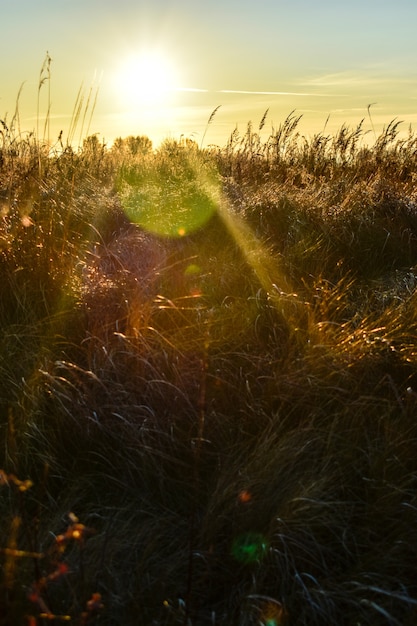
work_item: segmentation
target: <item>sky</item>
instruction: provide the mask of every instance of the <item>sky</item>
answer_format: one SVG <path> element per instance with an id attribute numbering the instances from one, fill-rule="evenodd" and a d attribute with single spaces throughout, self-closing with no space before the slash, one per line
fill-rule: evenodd
<path id="1" fill-rule="evenodd" d="M 417 128 L 417 2 L 412 0 L 238 0 L 1 0 L 2 25 L 0 43 L 0 119 L 10 124 L 17 108 L 19 115 L 14 121 L 22 133 L 34 131 L 41 138 L 55 141 L 60 132 L 77 144 L 88 134 L 95 134 L 109 145 L 117 136 L 146 135 L 157 145 L 162 139 L 188 137 L 200 143 L 224 146 L 236 126 L 243 136 L 249 121 L 257 128 L 265 112 L 269 109 L 262 133 L 266 136 L 280 125 L 292 111 L 302 116 L 298 130 L 308 138 L 316 133 L 335 134 L 344 123 L 353 128 L 364 118 L 364 128 L 371 139 L 394 119 L 403 120 L 402 129 Z M 43 66 L 47 52 L 52 60 L 49 67 Z M 207 122 L 212 112 L 219 107 L 209 127 Z"/>

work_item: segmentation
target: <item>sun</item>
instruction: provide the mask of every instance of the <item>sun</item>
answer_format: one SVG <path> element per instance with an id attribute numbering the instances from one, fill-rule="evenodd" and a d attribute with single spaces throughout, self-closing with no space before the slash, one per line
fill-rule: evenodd
<path id="1" fill-rule="evenodd" d="M 179 80 L 178 71 L 170 57 L 162 52 L 153 50 L 149 50 L 127 56 L 117 69 L 115 75 L 115 87 L 121 100 L 130 107 L 149 107 L 169 105 L 173 100 Z"/>

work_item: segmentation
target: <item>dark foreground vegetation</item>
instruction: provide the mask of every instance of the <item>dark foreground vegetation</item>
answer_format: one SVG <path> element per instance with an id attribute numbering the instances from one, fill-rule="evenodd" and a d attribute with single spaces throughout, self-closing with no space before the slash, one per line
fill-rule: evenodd
<path id="1" fill-rule="evenodd" d="M 307 140 L 299 135 L 293 114 L 263 142 L 250 125 L 243 137 L 234 132 L 225 148 L 200 149 L 195 143 L 168 141 L 155 151 L 145 138 L 127 138 L 108 148 L 92 136 L 77 151 L 59 144 L 52 152 L 32 137 L 17 137 L 4 121 L 0 135 L 0 626 L 61 624 L 235 626 L 374 626 L 415 625 L 417 616 L 417 137 L 399 138 L 397 124 L 390 124 L 371 149 L 362 145 L 363 131 L 343 128 L 335 138 L 320 135 Z"/>

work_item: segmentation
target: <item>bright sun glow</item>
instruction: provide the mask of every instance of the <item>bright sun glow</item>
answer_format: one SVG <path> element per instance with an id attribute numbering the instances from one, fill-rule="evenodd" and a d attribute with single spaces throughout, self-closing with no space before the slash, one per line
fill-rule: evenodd
<path id="1" fill-rule="evenodd" d="M 132 55 L 123 62 L 116 72 L 115 84 L 118 94 L 126 105 L 136 107 L 145 107 L 162 106 L 171 104 L 178 84 L 178 72 L 169 57 L 159 52 L 150 51 Z"/>

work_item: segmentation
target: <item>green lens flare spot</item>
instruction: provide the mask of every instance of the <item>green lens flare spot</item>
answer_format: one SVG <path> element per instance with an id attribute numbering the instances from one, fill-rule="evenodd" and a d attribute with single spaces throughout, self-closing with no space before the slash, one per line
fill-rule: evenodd
<path id="1" fill-rule="evenodd" d="M 196 276 L 200 274 L 202 270 L 200 266 L 196 264 L 189 264 L 186 268 L 184 272 L 185 277 L 186 276 Z"/>
<path id="2" fill-rule="evenodd" d="M 132 190 L 124 200 L 123 204 L 125 212 L 129 219 L 146 230 L 158 235 L 177 238 L 186 236 L 205 225 L 216 210 L 216 206 L 207 195 L 200 191 L 184 191 L 179 188 L 172 191 L 166 190 L 161 182 L 161 187 L 153 186 L 146 189 Z"/>
<path id="3" fill-rule="evenodd" d="M 268 550 L 268 543 L 266 539 L 261 533 L 250 532 L 238 536 L 234 541 L 232 545 L 232 556 L 238 561 L 245 564 L 249 564 L 261 560 L 266 554 Z"/>
<path id="4" fill-rule="evenodd" d="M 120 169 L 117 186 L 123 208 L 128 218 L 146 230 L 160 236 L 179 238 L 186 236 L 203 227 L 217 210 L 219 198 L 219 176 L 213 164 L 203 158 L 197 149 L 177 145 L 174 151 L 169 143 L 158 152 L 146 157 L 145 162 Z"/>

